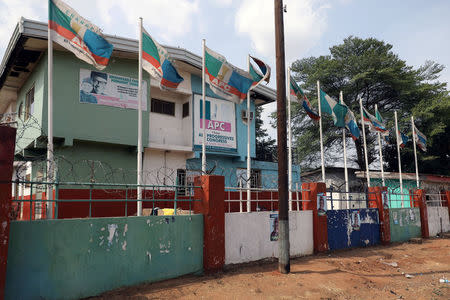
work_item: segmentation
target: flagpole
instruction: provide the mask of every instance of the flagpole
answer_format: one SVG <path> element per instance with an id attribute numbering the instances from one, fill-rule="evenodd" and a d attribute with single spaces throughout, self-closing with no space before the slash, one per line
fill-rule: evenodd
<path id="1" fill-rule="evenodd" d="M 318 99 L 319 117 L 319 121 L 320 139 L 321 159 L 322 176 L 322 180 L 325 184 L 325 174 L 324 155 L 323 146 L 322 127 L 322 122 L 320 94 L 320 83 L 321 82 L 317 81 L 317 87 Z"/>
<path id="2" fill-rule="evenodd" d="M 382 180 L 382 186 L 386 186 L 385 185 L 384 168 L 383 163 L 382 146 L 381 139 L 381 133 L 379 132 L 377 132 L 379 148 L 380 164 Z M 376 113 L 378 111 L 377 104 L 375 104 L 375 109 Z"/>
<path id="3" fill-rule="evenodd" d="M 412 131 L 413 135 L 414 154 L 415 159 L 416 175 L 416 180 L 417 188 L 419 188 L 419 180 L 418 163 L 417 157 L 416 144 L 416 138 L 415 140 L 416 135 L 414 121 L 413 116 L 411 116 Z"/>
<path id="4" fill-rule="evenodd" d="M 139 67 L 138 72 L 138 140 L 137 163 L 137 199 L 139 200 L 137 203 L 137 216 L 142 216 L 142 185 L 141 187 L 142 181 L 142 20 L 144 20 L 140 16 L 139 21 L 139 54 L 138 63 Z"/>
<path id="5" fill-rule="evenodd" d="M 400 153 L 399 138 L 399 133 L 397 117 L 397 113 L 398 112 L 394 111 L 395 121 L 395 126 L 397 145 L 398 159 L 399 175 L 400 187 L 401 201 L 401 205 L 402 209 L 404 207 L 403 196 L 403 187 L 402 180 L 401 161 Z"/>
<path id="6" fill-rule="evenodd" d="M 54 157 L 53 152 L 54 148 L 53 141 L 53 48 L 51 30 L 48 25 L 48 132 L 47 155 L 47 178 L 48 182 L 53 182 L 53 171 Z M 47 217 L 52 220 L 53 216 L 53 202 L 50 200 L 53 200 L 53 186 L 49 184 L 46 191 L 47 193 L 47 199 L 49 202 L 47 213 Z M 49 1 L 48 14 L 49 14 L 48 19 L 50 22 L 50 3 Z"/>
<path id="7" fill-rule="evenodd" d="M 348 171 L 347 166 L 347 160 L 346 143 L 346 139 L 345 128 L 342 129 L 343 143 L 343 148 L 344 154 L 343 152 L 344 157 L 344 161 L 345 181 L 345 187 L 346 193 L 349 193 Z M 342 105 L 343 103 L 343 93 L 344 92 L 340 91 L 340 101 Z M 348 194 L 345 196 L 348 197 Z"/>
<path id="8" fill-rule="evenodd" d="M 365 124 L 363 116 L 363 108 L 362 103 L 362 99 L 360 96 L 359 100 L 360 104 L 360 108 L 361 120 L 363 134 L 364 150 L 365 160 L 366 170 L 367 184 L 369 188 L 370 186 L 370 175 L 368 161 L 367 148 L 366 141 L 365 128 Z"/>
<path id="9" fill-rule="evenodd" d="M 287 92 L 288 98 L 287 96 L 288 108 L 288 137 L 289 141 L 288 148 L 288 177 L 289 205 L 289 211 L 292 211 L 292 138 L 291 117 L 291 111 L 290 90 L 290 79 L 291 73 L 290 75 L 291 70 L 289 66 L 287 72 L 288 73 L 287 80 Z"/>
<path id="10" fill-rule="evenodd" d="M 202 142 L 202 175 L 206 175 L 206 110 L 205 112 L 206 108 L 205 101 L 206 103 L 205 94 L 205 43 L 206 45 L 205 39 L 202 39 L 202 71 L 202 108 L 203 116 L 202 114 L 203 119 L 202 122 L 203 128 L 202 133 L 203 131 Z"/>
<path id="11" fill-rule="evenodd" d="M 247 212 L 251 212 L 251 189 L 250 191 L 251 185 L 251 159 L 250 154 L 251 156 L 250 149 L 250 127 L 251 123 L 250 114 L 250 88 L 247 94 Z M 247 63 L 249 72 L 250 72 L 250 56 L 248 55 L 247 59 Z"/>

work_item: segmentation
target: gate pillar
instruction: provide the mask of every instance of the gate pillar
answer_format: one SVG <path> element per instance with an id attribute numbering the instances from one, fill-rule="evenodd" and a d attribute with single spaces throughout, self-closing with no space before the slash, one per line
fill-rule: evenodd
<path id="1" fill-rule="evenodd" d="M 13 165 L 16 134 L 16 128 L 5 126 L 0 126 L 0 206 L 0 299 L 4 299 L 4 293 L 6 277 L 8 252 L 10 224 L 10 220 L 12 192 L 12 183 L 11 185 L 13 170 Z"/>
<path id="2" fill-rule="evenodd" d="M 426 199 L 425 194 L 425 190 L 423 189 L 413 189 L 415 190 L 411 190 L 413 202 L 414 202 L 414 207 L 419 207 L 420 212 L 421 228 L 422 238 L 429 238 L 429 228 L 428 217 Z"/>
<path id="3" fill-rule="evenodd" d="M 195 213 L 203 214 L 204 227 L 203 267 L 206 273 L 220 271 L 225 263 L 225 181 L 223 176 L 207 175 L 196 177 L 194 181 L 195 186 L 200 188 L 194 188 L 194 198 L 201 201 L 195 201 L 193 207 Z"/>
<path id="4" fill-rule="evenodd" d="M 387 187 L 374 186 L 368 188 L 368 192 L 369 207 L 378 207 L 380 226 L 380 238 L 381 244 L 386 245 L 390 243 L 391 236 L 390 235 L 390 226 L 389 211 L 389 207 L 387 195 Z"/>
<path id="5" fill-rule="evenodd" d="M 313 227 L 314 249 L 315 253 L 328 251 L 329 250 L 327 226 L 327 214 L 318 216 L 317 199 L 317 195 L 322 192 L 325 197 L 326 193 L 326 187 L 325 183 L 321 182 L 315 183 L 302 183 L 302 200 L 311 200 L 308 202 L 303 202 L 304 210 L 313 210 Z"/>

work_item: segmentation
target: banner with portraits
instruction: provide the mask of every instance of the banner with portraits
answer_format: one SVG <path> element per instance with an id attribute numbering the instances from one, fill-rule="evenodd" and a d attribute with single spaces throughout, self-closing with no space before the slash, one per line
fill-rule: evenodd
<path id="1" fill-rule="evenodd" d="M 79 99 L 80 103 L 86 103 L 109 106 L 118 107 L 128 109 L 138 109 L 138 79 L 127 77 L 119 75 L 84 69 L 80 69 L 80 75 L 79 88 L 80 92 Z M 142 110 L 147 111 L 147 81 L 142 81 Z"/>

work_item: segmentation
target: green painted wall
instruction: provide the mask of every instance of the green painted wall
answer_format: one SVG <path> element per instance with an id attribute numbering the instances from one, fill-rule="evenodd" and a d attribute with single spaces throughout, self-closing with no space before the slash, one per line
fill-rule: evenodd
<path id="1" fill-rule="evenodd" d="M 415 237 L 421 237 L 421 230 L 420 213 L 419 208 L 394 208 L 389 210 L 390 220 L 391 242 L 403 242 Z"/>
<path id="2" fill-rule="evenodd" d="M 56 148 L 55 153 L 58 158 L 58 177 L 61 182 L 73 181 L 82 182 L 89 182 L 92 176 L 96 182 L 105 183 L 130 183 L 135 184 L 137 179 L 136 171 L 137 167 L 137 155 L 136 148 L 119 145 L 74 140 L 74 146 L 68 147 L 60 147 Z M 68 188 L 62 186 L 60 188 Z"/>
<path id="3" fill-rule="evenodd" d="M 19 112 L 20 105 L 23 103 L 21 112 L 22 116 L 20 121 L 18 121 L 17 139 L 16 152 L 23 150 L 24 148 L 33 143 L 35 139 L 39 137 L 42 133 L 43 124 L 46 126 L 43 122 L 43 110 L 44 104 L 47 100 L 46 86 L 47 84 L 47 58 L 45 55 L 38 63 L 28 79 L 18 93 L 16 112 Z M 35 87 L 34 104 L 33 115 L 29 119 L 25 121 L 25 101 L 27 92 L 34 86 Z"/>
<path id="4" fill-rule="evenodd" d="M 79 86 L 80 68 L 91 70 L 96 70 L 92 66 L 78 59 L 71 53 L 54 51 L 54 137 L 64 137 L 70 145 L 70 139 L 77 139 L 91 141 L 112 143 L 126 145 L 137 145 L 137 137 L 138 115 L 137 110 L 106 106 L 79 102 Z M 138 79 L 138 60 L 113 58 L 102 72 L 120 75 Z M 148 122 L 148 114 L 143 112 L 143 145 L 148 145 L 148 133 L 149 129 Z M 46 125 L 47 119 L 47 106 L 45 101 L 43 108 L 43 121 Z M 147 98 L 149 94 L 148 74 L 143 71 L 143 79 L 147 81 Z M 150 101 L 147 101 L 147 113 Z M 45 125 L 44 132 L 46 134 L 47 130 Z"/>
<path id="5" fill-rule="evenodd" d="M 385 184 L 388 188 L 389 193 L 390 205 L 391 208 L 401 208 L 401 202 L 402 198 L 400 194 L 400 184 L 399 179 L 385 179 Z M 410 189 L 416 189 L 416 181 L 412 180 L 402 180 L 403 186 L 403 194 L 408 194 Z M 402 206 L 406 208 L 410 207 L 410 200 L 409 195 L 403 195 L 404 206 Z M 382 180 L 378 178 L 370 179 L 373 186 L 382 186 Z"/>
<path id="6" fill-rule="evenodd" d="M 161 216 L 118 218 L 105 218 L 27 221 L 15 221 L 11 223 L 5 295 L 5 299 L 75 299 L 96 295 L 109 290 L 138 283 L 156 281 L 202 271 L 203 265 L 203 215 L 198 215 L 167 217 Z"/>

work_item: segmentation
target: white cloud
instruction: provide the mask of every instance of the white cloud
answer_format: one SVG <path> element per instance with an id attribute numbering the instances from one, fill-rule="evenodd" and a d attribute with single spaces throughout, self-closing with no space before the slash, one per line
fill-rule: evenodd
<path id="1" fill-rule="evenodd" d="M 213 0 L 212 2 L 218 6 L 222 7 L 226 7 L 231 5 L 233 1 L 234 0 Z"/>
<path id="2" fill-rule="evenodd" d="M 181 36 L 192 31 L 196 20 L 196 16 L 199 12 L 199 0 L 148 0 L 144 1 L 138 0 L 100 0 L 96 1 L 88 0 L 65 0 L 64 2 L 73 8 L 81 15 L 103 29 L 105 33 L 137 38 L 137 26 L 139 17 L 143 17 L 146 29 L 163 43 L 172 43 Z M 5 51 L 7 44 L 18 21 L 21 16 L 35 20 L 47 22 L 47 1 L 25 0 L 1 0 L 0 5 L 0 55 Z M 130 34 L 130 32 L 135 32 L 135 34 Z"/>
<path id="3" fill-rule="evenodd" d="M 326 28 L 326 10 L 329 6 L 328 2 L 317 0 L 288 0 L 284 2 L 287 6 L 287 11 L 284 15 L 286 60 L 289 63 L 305 54 L 309 49 L 315 45 L 322 35 Z M 274 39 L 274 2 L 270 0 L 243 0 L 238 10 L 235 21 L 235 25 L 236 31 L 240 34 L 249 36 L 252 42 L 252 47 L 258 52 L 267 57 L 274 57 L 275 52 Z"/>
<path id="4" fill-rule="evenodd" d="M 15 27 L 19 20 L 21 16 L 31 19 L 37 19 L 41 20 L 46 12 L 47 8 L 46 4 L 42 7 L 36 6 L 37 1 L 33 0 L 23 0 L 19 1 L 15 0 L 4 0 L 0 2 L 0 53 L 4 52 L 11 37 Z"/>
<path id="5" fill-rule="evenodd" d="M 106 13 L 98 14 L 106 28 L 115 28 L 122 25 L 118 21 L 125 20 L 129 26 L 137 26 L 138 18 L 143 16 L 144 25 L 151 35 L 156 31 L 163 40 L 162 42 L 172 42 L 177 38 L 191 31 L 194 23 L 195 16 L 199 11 L 199 0 L 172 0 L 168 1 L 154 0 L 148 0 L 144 1 L 138 0 L 130 0 L 126 1 L 120 0 L 101 0 L 96 2 L 99 10 L 105 7 L 114 8 L 108 10 Z"/>

